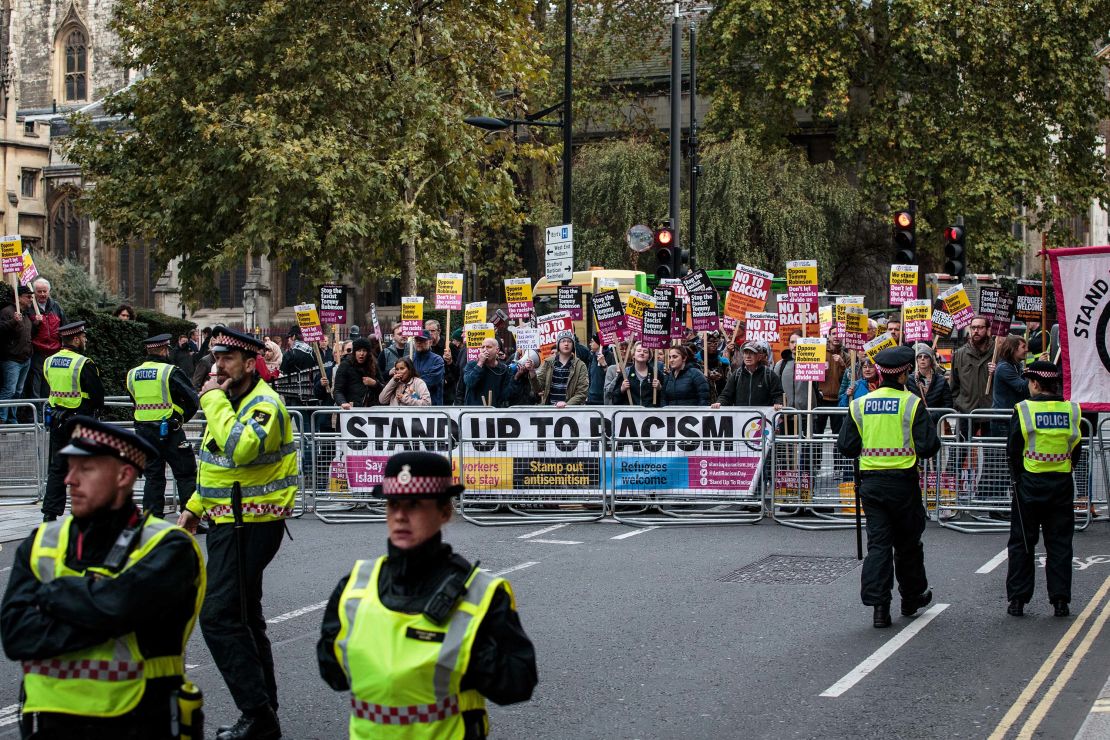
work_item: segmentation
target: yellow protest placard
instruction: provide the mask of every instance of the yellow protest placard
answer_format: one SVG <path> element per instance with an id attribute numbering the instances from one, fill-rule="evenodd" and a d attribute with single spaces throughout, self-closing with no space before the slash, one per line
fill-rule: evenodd
<path id="1" fill-rule="evenodd" d="M 2 262 L 2 270 L 3 274 L 17 274 L 23 271 L 23 258 L 22 241 L 20 235 L 7 235 L 0 238 L 0 262 Z"/>
<path id="2" fill-rule="evenodd" d="M 869 330 L 868 321 L 868 313 L 865 307 L 859 306 L 853 306 L 845 308 L 845 333 L 867 334 Z"/>
<path id="3" fill-rule="evenodd" d="M 307 342 L 317 342 L 323 340 L 323 332 L 318 312 L 315 304 L 301 304 L 294 307 L 299 328 L 301 329 L 302 338 Z"/>
<path id="4" fill-rule="evenodd" d="M 931 306 L 931 302 L 927 300 L 912 300 L 905 303 L 903 309 L 903 316 L 906 321 L 927 321 L 931 322 L 932 315 Z"/>
<path id="5" fill-rule="evenodd" d="M 464 327 L 464 334 L 467 351 L 467 361 L 477 360 L 479 351 L 485 339 L 491 339 L 495 337 L 495 331 L 493 325 L 488 323 L 481 322 L 477 323 L 467 324 Z"/>
<path id="6" fill-rule="evenodd" d="M 402 335 L 406 337 L 415 337 L 423 332 L 423 308 L 424 298 L 421 296 L 403 296 L 401 300 L 401 315 Z"/>
<path id="7" fill-rule="evenodd" d="M 510 319 L 530 319 L 533 309 L 533 294 L 530 278 L 511 278 L 504 281 L 505 296 L 508 307 L 508 315 Z"/>
<path id="8" fill-rule="evenodd" d="M 898 346 L 893 337 L 889 332 L 885 332 L 864 345 L 864 351 L 873 362 L 877 356 L 882 350 Z"/>
<path id="9" fill-rule="evenodd" d="M 436 284 L 434 308 L 438 310 L 462 310 L 462 297 L 463 277 L 462 273 L 439 273 L 436 278 Z"/>
<path id="10" fill-rule="evenodd" d="M 469 324 L 484 323 L 487 321 L 487 301 L 480 301 L 466 304 L 464 312 L 464 326 Z"/>
<path id="11" fill-rule="evenodd" d="M 918 279 L 919 269 L 917 265 L 904 265 L 892 264 L 890 269 L 889 290 L 889 301 L 891 306 L 899 306 L 907 301 L 917 299 Z"/>
<path id="12" fill-rule="evenodd" d="M 787 278 L 788 294 L 792 300 L 813 303 L 817 301 L 818 294 L 817 260 L 795 260 L 787 262 Z"/>

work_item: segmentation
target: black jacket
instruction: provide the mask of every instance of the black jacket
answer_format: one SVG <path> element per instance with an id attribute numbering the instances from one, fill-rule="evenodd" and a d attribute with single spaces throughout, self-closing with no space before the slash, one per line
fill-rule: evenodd
<path id="1" fill-rule="evenodd" d="M 629 394 L 632 398 L 631 405 L 635 406 L 658 407 L 663 405 L 663 388 L 653 394 L 653 380 L 657 377 L 663 378 L 664 374 L 662 365 L 656 362 L 649 362 L 646 375 L 642 380 L 636 373 L 634 364 L 627 365 L 623 376 L 618 375 L 612 395 L 614 405 L 629 405 Z M 625 380 L 629 380 L 629 392 L 624 392 L 619 389 Z"/>
<path id="2" fill-rule="evenodd" d="M 500 706 L 529 700 L 537 681 L 535 652 L 506 593 L 499 590 L 492 600 L 489 610 L 478 629 L 469 666 L 461 682 L 461 690 L 475 690 Z M 422 612 L 432 594 L 454 569 L 470 572 L 471 566 L 436 535 L 428 541 L 406 551 L 388 544 L 388 557 L 382 567 L 378 583 L 378 593 L 383 605 L 395 611 Z M 350 575 L 341 579 L 332 594 L 324 613 L 317 649 L 319 670 L 325 682 L 336 691 L 349 691 L 349 683 L 335 655 L 335 642 L 340 629 L 338 609 L 339 601 Z M 467 738 L 472 737 L 469 729 L 473 723 L 467 720 Z"/>
<path id="3" fill-rule="evenodd" d="M 368 386 L 364 384 L 363 378 L 370 377 L 378 381 L 376 370 L 372 373 L 369 368 L 369 358 L 366 365 L 357 365 L 353 360 L 355 354 L 351 353 L 341 361 L 336 371 L 333 397 L 336 404 L 350 403 L 355 407 L 365 407 L 377 405 L 378 399 L 382 386 Z"/>
<path id="4" fill-rule="evenodd" d="M 913 418 L 911 432 L 915 451 L 918 461 L 935 456 L 940 448 L 940 441 L 936 433 L 935 426 L 923 406 L 918 405 Z M 862 438 L 854 421 L 850 417 L 842 424 L 837 443 L 837 450 L 846 457 L 858 458 L 862 450 Z M 865 476 L 900 477 L 910 474 L 917 476 L 916 466 L 907 470 L 873 471 L 866 471 Z M 894 380 L 883 382 L 882 387 L 891 387 L 901 391 L 905 389 Z"/>
<path id="5" fill-rule="evenodd" d="M 148 555 L 115 579 L 62 577 L 45 584 L 36 579 L 29 565 L 34 532 L 18 547 L 0 612 L 0 632 L 5 653 L 10 660 L 45 659 L 89 647 L 134 631 L 144 656 L 153 657 L 180 653 L 183 633 L 193 613 L 200 565 L 188 533 L 170 531 Z M 121 510 L 99 512 L 86 519 L 75 520 L 66 556 L 67 565 L 78 570 L 102 564 L 122 530 L 140 514 L 130 502 Z M 90 721 L 108 726 L 133 725 L 162 727 L 168 722 L 169 694 L 181 683 L 178 677 L 151 680 L 139 705 L 121 718 Z M 82 734 L 61 735 L 67 729 L 89 726 L 90 719 L 57 714 L 39 715 L 44 728 L 55 728 L 55 736 L 86 737 Z M 76 553 L 81 542 L 81 558 Z"/>
<path id="6" fill-rule="evenodd" d="M 688 364 L 677 375 L 668 369 L 661 378 L 661 395 L 662 405 L 671 406 L 709 406 L 709 387 L 707 379 L 700 369 Z"/>
<path id="7" fill-rule="evenodd" d="M 770 406 L 783 401 L 783 388 L 779 377 L 768 365 L 761 365 L 753 373 L 748 371 L 743 364 L 738 364 L 733 370 L 718 400 L 722 406 L 736 406 L 747 407 Z"/>
<path id="8" fill-rule="evenodd" d="M 953 397 L 951 389 L 944 374 L 940 372 L 934 372 L 933 378 L 927 389 L 923 400 L 929 411 L 931 417 L 935 420 L 939 418 L 942 412 L 938 409 L 953 409 Z M 906 389 L 918 397 L 922 395 L 917 373 L 909 374 Z"/>

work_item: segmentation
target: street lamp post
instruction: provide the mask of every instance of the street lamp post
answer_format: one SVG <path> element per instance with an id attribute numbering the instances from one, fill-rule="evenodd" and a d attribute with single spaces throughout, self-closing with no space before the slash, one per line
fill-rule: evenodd
<path id="1" fill-rule="evenodd" d="M 562 168 L 562 223 L 571 224 L 572 146 L 573 122 L 572 117 L 572 58 L 573 0 L 566 0 L 565 7 L 564 42 L 564 84 L 562 102 L 532 114 L 526 115 L 524 119 L 516 119 L 482 116 L 469 117 L 464 119 L 466 123 L 488 131 L 502 131 L 511 126 L 519 125 L 561 128 L 563 135 Z M 562 121 L 545 121 L 540 119 L 561 108 Z"/>

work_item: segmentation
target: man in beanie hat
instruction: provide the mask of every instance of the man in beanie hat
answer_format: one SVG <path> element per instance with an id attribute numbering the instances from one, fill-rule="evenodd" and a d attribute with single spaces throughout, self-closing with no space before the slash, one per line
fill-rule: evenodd
<path id="1" fill-rule="evenodd" d="M 203 599 L 205 583 L 201 552 L 194 539 L 175 525 L 139 512 L 133 502 L 133 484 L 158 451 L 142 438 L 115 425 L 76 415 L 65 426 L 67 444 L 58 452 L 68 468 L 65 478 L 72 501 L 72 515 L 40 525 L 18 548 L 0 614 L 0 629 L 7 658 L 23 662 L 21 722 L 24 737 L 143 740 L 170 740 L 175 694 L 184 682 L 184 652 Z"/>
<path id="2" fill-rule="evenodd" d="M 151 459 L 144 473 L 143 509 L 158 517 L 164 517 L 166 479 L 164 466 L 169 465 L 174 475 L 181 510 L 195 491 L 197 467 L 194 452 L 182 426 L 192 419 L 199 407 L 199 397 L 182 367 L 168 363 L 171 334 L 161 334 L 147 338 L 143 343 L 148 357 L 144 363 L 128 371 L 126 388 L 134 403 L 135 432 L 158 450 L 158 454 Z"/>
<path id="3" fill-rule="evenodd" d="M 1034 553 L 1039 531 L 1043 531 L 1047 557 L 1045 569 L 1049 597 L 1057 617 L 1068 616 L 1071 591 L 1074 520 L 1074 486 L 1073 471 L 1081 453 L 1081 410 L 1079 404 L 1063 400 L 1061 393 L 1061 372 L 1050 362 L 1039 360 L 1028 365 L 1024 372 L 1031 398 L 1016 404 L 1010 427 L 1007 450 L 1014 487 L 1011 510 L 1006 589 L 1009 615 L 1022 616 L 1024 605 L 1031 600 L 1035 581 Z"/>
<path id="4" fill-rule="evenodd" d="M 320 675 L 335 691 L 351 691 L 350 738 L 362 738 L 394 733 L 392 725 L 409 725 L 406 737 L 483 738 L 489 733 L 485 699 L 504 705 L 529 700 L 537 681 L 534 648 L 521 626 L 511 586 L 505 579 L 488 575 L 452 551 L 442 540 L 441 528 L 453 517 L 453 500 L 464 488 L 453 481 L 451 460 L 431 452 L 404 452 L 390 458 L 374 494 L 385 499 L 388 531 L 387 554 L 374 561 L 361 559 L 336 586 L 325 609 L 317 651 Z"/>
<path id="5" fill-rule="evenodd" d="M 589 388 L 589 374 L 587 366 L 576 354 L 576 338 L 572 331 L 563 331 L 558 336 L 556 342 L 556 351 L 544 361 L 538 371 L 534 367 L 530 372 L 530 381 L 534 392 L 540 395 L 541 403 L 559 408 L 574 405 L 581 405 L 586 402 Z"/>
<path id="6" fill-rule="evenodd" d="M 278 700 L 272 653 L 261 603 L 264 571 L 278 551 L 285 529 L 284 520 L 292 514 L 299 478 L 298 458 L 290 415 L 279 397 L 257 374 L 256 356 L 265 349 L 261 339 L 222 326 L 211 342 L 217 373 L 201 389 L 200 403 L 207 422 L 201 446 L 197 488 L 177 522 L 193 533 L 205 514 L 213 519 L 207 538 L 209 593 L 200 616 L 203 637 L 242 717 L 232 726 L 219 727 L 216 740 L 269 740 L 282 737 L 277 717 Z"/>
<path id="7" fill-rule="evenodd" d="M 838 436 L 837 447 L 844 456 L 858 459 L 861 503 L 867 520 L 868 552 L 862 570 L 861 598 L 864 604 L 873 607 L 873 626 L 882 628 L 891 626 L 890 603 L 895 574 L 898 581 L 903 616 L 912 616 L 933 599 L 926 576 L 921 538 L 927 519 L 920 488 L 918 459 L 933 457 L 939 450 L 940 442 L 920 399 L 905 390 L 904 386 L 914 363 L 914 352 L 910 347 L 900 346 L 880 351 L 874 361 L 883 381 L 876 390 L 851 402 L 850 413 L 853 423 L 844 423 Z"/>
<path id="8" fill-rule="evenodd" d="M 63 481 L 67 471 L 65 458 L 57 453 L 67 443 L 66 421 L 76 415 L 98 416 L 104 407 L 104 390 L 96 365 L 84 354 L 87 348 L 86 322 L 78 321 L 61 326 L 58 331 L 63 346 L 61 350 L 50 356 L 43 362 L 43 374 L 49 389 L 45 414 L 50 433 L 48 478 L 42 506 L 44 521 L 53 521 L 65 511 L 66 489 Z"/>

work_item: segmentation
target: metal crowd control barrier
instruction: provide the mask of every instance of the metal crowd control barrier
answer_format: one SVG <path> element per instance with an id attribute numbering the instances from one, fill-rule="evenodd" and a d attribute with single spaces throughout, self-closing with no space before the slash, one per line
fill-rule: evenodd
<path id="1" fill-rule="evenodd" d="M 855 495 L 853 461 L 840 455 L 836 448 L 836 435 L 842 423 L 851 423 L 847 408 L 827 407 L 817 410 L 783 409 L 773 415 L 771 424 L 770 511 L 773 520 L 783 525 L 806 530 L 846 529 L 855 527 Z"/>
<path id="2" fill-rule="evenodd" d="M 760 409 L 728 408 L 712 410 L 701 407 L 670 407 L 656 410 L 617 410 L 611 417 L 609 456 L 612 516 L 619 522 L 636 525 L 715 524 L 758 523 L 763 517 L 768 419 Z"/>
<path id="3" fill-rule="evenodd" d="M 29 421 L 0 424 L 0 459 L 4 460 L 0 468 L 0 506 L 9 505 L 32 504 L 40 500 L 45 490 L 46 472 L 46 451 L 48 447 L 48 434 L 42 423 L 39 408 L 32 401 L 0 401 L 0 408 L 10 409 L 10 413 L 22 414 Z"/>
<path id="4" fill-rule="evenodd" d="M 989 413 L 947 414 L 937 423 L 942 445 L 937 458 L 939 473 L 931 483 L 937 510 L 953 512 L 951 517 L 943 516 L 938 520 L 941 526 L 965 533 L 1008 532 L 1013 493 L 1013 485 L 1006 449 L 1011 412 L 995 409 Z M 1084 419 L 1081 423 L 1084 441 L 1079 460 L 1073 472 L 1075 486 L 1076 528 L 1082 531 L 1090 525 L 1092 518 L 1091 506 L 1092 480 L 1091 460 L 1101 458 L 1101 444 L 1092 438 L 1090 424 Z"/>
<path id="5" fill-rule="evenodd" d="M 379 522 L 386 520 L 383 500 L 371 496 L 373 487 L 380 482 L 386 461 L 396 452 L 418 449 L 439 452 L 449 457 L 457 442 L 452 415 L 442 408 L 422 407 L 372 407 L 346 411 L 338 407 L 312 409 L 310 420 L 311 447 L 306 461 L 308 493 L 313 499 L 313 511 L 318 518 L 328 523 Z"/>
<path id="6" fill-rule="evenodd" d="M 458 470 L 466 489 L 460 497 L 460 513 L 464 519 L 478 525 L 581 522 L 601 519 L 606 513 L 607 487 L 605 417 L 602 411 L 578 407 L 556 410 L 548 408 L 544 410 L 524 408 L 461 411 L 458 418 Z"/>

